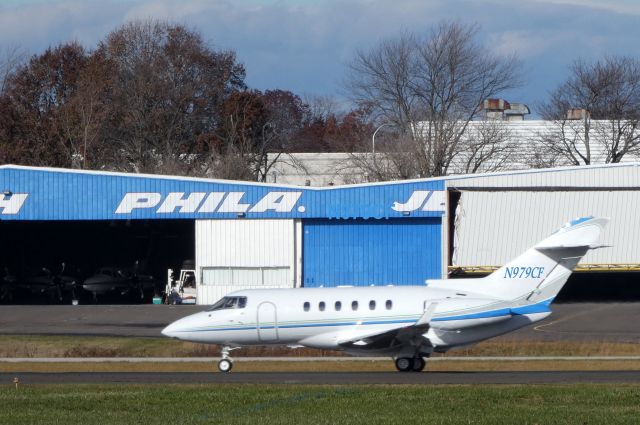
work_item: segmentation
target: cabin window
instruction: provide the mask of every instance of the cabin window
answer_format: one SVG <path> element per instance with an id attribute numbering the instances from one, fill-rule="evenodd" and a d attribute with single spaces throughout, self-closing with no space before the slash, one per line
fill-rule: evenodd
<path id="1" fill-rule="evenodd" d="M 246 307 L 247 297 L 224 297 L 211 306 L 207 311 L 213 311 L 225 309 L 242 309 Z"/>
<path id="2" fill-rule="evenodd" d="M 351 305 L 353 311 L 357 311 L 358 309 L 358 303 L 357 301 L 353 301 Z"/>
<path id="3" fill-rule="evenodd" d="M 391 310 L 393 305 L 392 301 L 391 300 L 387 300 L 385 304 L 385 306 L 387 310 Z"/>
<path id="4" fill-rule="evenodd" d="M 369 309 L 371 310 L 375 310 L 376 306 L 376 304 L 375 300 L 371 300 L 369 303 Z"/>
<path id="5" fill-rule="evenodd" d="M 319 306 L 318 306 L 320 311 L 324 311 L 325 309 L 325 302 L 319 302 Z"/>
<path id="6" fill-rule="evenodd" d="M 336 301 L 335 304 L 335 309 L 336 311 L 340 311 L 341 309 L 341 303 L 340 301 Z"/>
<path id="7" fill-rule="evenodd" d="M 310 309 L 310 304 L 309 302 L 305 302 L 303 305 L 303 308 L 305 312 L 308 312 Z"/>

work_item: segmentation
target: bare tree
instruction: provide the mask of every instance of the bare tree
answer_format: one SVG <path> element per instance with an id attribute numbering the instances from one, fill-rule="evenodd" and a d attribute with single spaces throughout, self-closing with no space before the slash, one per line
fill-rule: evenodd
<path id="1" fill-rule="evenodd" d="M 370 108 L 378 122 L 388 122 L 393 124 L 401 135 L 402 143 L 395 147 L 393 156 L 400 156 L 402 160 L 389 159 L 390 163 L 409 164 L 409 170 L 397 171 L 395 175 L 404 175 L 408 172 L 414 177 L 440 176 L 448 173 L 454 159 L 464 147 L 462 142 L 470 121 L 478 116 L 483 101 L 519 84 L 520 63 L 514 55 L 505 57 L 494 54 L 476 41 L 479 30 L 477 25 L 467 25 L 456 22 L 445 22 L 436 26 L 425 36 L 405 33 L 394 39 L 384 41 L 369 51 L 358 51 L 350 66 L 350 77 L 346 85 L 355 103 Z M 483 154 L 475 159 L 484 158 Z"/>
<path id="2" fill-rule="evenodd" d="M 10 75 L 21 65 L 24 60 L 24 54 L 21 48 L 17 46 L 8 46 L 4 47 L 0 46 L 0 96 L 5 92 Z"/>
<path id="3" fill-rule="evenodd" d="M 283 153 L 293 151 L 298 135 L 309 115 L 308 106 L 299 97 L 288 91 L 278 90 L 268 90 L 264 93 L 255 90 L 233 92 L 223 104 L 220 113 L 221 119 L 211 146 L 210 155 L 205 162 L 207 164 L 206 173 L 210 176 L 238 179 L 265 181 L 274 164 Z M 221 164 L 225 162 L 243 164 L 242 169 L 233 170 Z"/>
<path id="4" fill-rule="evenodd" d="M 23 164 L 71 167 L 73 157 L 79 153 L 75 140 L 69 137 L 60 119 L 77 93 L 79 77 L 87 61 L 87 56 L 83 47 L 76 43 L 69 43 L 50 48 L 40 55 L 35 55 L 8 76 L 2 102 L 6 111 L 5 115 L 7 123 L 3 122 L 0 126 L 5 128 L 4 133 L 9 135 L 8 140 L 3 140 L 3 147 L 12 150 L 6 157 L 12 162 Z"/>
<path id="5" fill-rule="evenodd" d="M 302 127 L 291 146 L 292 152 L 350 152 L 368 150 L 362 140 L 371 137 L 371 124 L 369 120 L 369 112 L 361 108 L 357 108 L 349 111 L 343 110 L 335 98 L 324 96 L 309 97 L 305 99 L 306 112 Z"/>
<path id="6" fill-rule="evenodd" d="M 110 119 L 103 132 L 105 142 L 113 149 L 106 167 L 138 172 L 177 172 L 181 174 L 199 173 L 198 165 L 193 156 L 199 143 L 215 133 L 221 119 L 218 112 L 221 104 L 231 92 L 244 88 L 244 68 L 236 62 L 234 52 L 214 51 L 202 39 L 200 34 L 181 26 L 150 20 L 129 23 L 111 33 L 99 46 L 96 53 L 109 62 L 111 71 L 114 75 L 109 94 L 111 108 Z"/>
<path id="7" fill-rule="evenodd" d="M 541 115 L 552 123 L 550 128 L 537 135 L 535 141 L 551 155 L 560 156 L 567 163 L 573 165 L 588 165 L 595 161 L 609 163 L 618 163 L 627 155 L 640 154 L 640 134 L 638 127 L 640 120 L 640 63 L 637 59 L 621 56 L 612 56 L 590 63 L 580 60 L 576 61 L 571 67 L 568 79 L 552 92 L 548 101 L 540 105 Z"/>
<path id="8" fill-rule="evenodd" d="M 482 172 L 489 172 L 498 171 L 506 168 L 508 163 L 512 163 L 515 158 L 516 147 L 512 139 L 512 135 L 507 122 L 495 120 L 484 120 L 482 121 L 475 121 L 471 123 L 460 144 L 460 153 L 453 159 L 457 163 L 454 171 L 468 174 Z"/>
<path id="9" fill-rule="evenodd" d="M 266 110 L 266 121 L 262 127 L 262 133 L 258 151 L 259 157 L 258 161 L 260 165 L 256 171 L 257 179 L 264 182 L 273 166 L 282 154 L 294 150 L 298 136 L 305 124 L 309 121 L 311 115 L 310 106 L 298 96 L 289 91 L 277 90 L 266 90 L 262 97 Z"/>
<path id="10" fill-rule="evenodd" d="M 220 121 L 213 140 L 213 144 L 209 150 L 210 156 L 204 161 L 207 167 L 206 174 L 214 177 L 241 180 L 255 180 L 259 167 L 259 154 L 256 152 L 264 137 L 269 137 L 268 133 L 265 107 L 259 92 L 255 91 L 234 92 L 226 99 L 221 108 L 220 115 Z"/>
<path id="11" fill-rule="evenodd" d="M 101 168 L 104 163 L 104 158 L 109 156 L 109 150 L 101 142 L 105 139 L 102 132 L 105 127 L 111 111 L 108 101 L 111 86 L 113 82 L 108 63 L 101 54 L 94 53 L 86 60 L 76 83 L 76 90 L 73 96 L 68 99 L 58 118 L 61 130 L 72 149 L 72 168 Z"/>
<path id="12" fill-rule="evenodd" d="M 349 161 L 362 173 L 362 180 L 371 181 L 398 180 L 417 178 L 417 166 L 415 150 L 416 144 L 414 139 L 410 137 L 394 135 L 393 142 L 394 150 L 383 149 L 375 151 L 383 154 L 377 153 L 352 152 L 349 157 Z M 386 142 L 378 144 L 378 139 L 376 142 L 377 146 L 385 146 Z M 389 138 L 387 142 L 393 139 Z"/>

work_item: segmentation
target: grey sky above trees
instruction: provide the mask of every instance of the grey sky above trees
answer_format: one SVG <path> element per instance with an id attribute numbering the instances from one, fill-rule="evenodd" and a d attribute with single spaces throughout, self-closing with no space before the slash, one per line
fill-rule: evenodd
<path id="1" fill-rule="evenodd" d="M 220 50 L 234 50 L 248 71 L 246 81 L 251 88 L 290 90 L 300 95 L 307 94 L 341 96 L 341 83 L 345 75 L 345 65 L 357 48 L 368 48 L 403 31 L 423 31 L 441 20 L 456 19 L 480 24 L 482 41 L 497 54 L 517 53 L 523 61 L 525 85 L 504 95 L 507 100 L 532 105 L 541 100 L 563 80 L 564 72 L 575 58 L 598 59 L 606 54 L 640 56 L 640 25 L 640 3 L 634 0 L 533 0 L 522 2 L 503 0 L 430 0 L 426 1 L 404 0 L 248 0 L 242 1 L 220 0 L 5 0 L 0 3 L 0 39 L 2 44 L 22 46 L 30 56 L 56 44 L 76 40 L 91 49 L 112 30 L 133 19 L 169 20 L 202 31 L 203 38 Z"/>

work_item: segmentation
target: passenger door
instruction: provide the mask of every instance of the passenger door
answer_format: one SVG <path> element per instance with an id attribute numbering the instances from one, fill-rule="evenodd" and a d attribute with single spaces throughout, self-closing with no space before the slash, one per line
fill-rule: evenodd
<path id="1" fill-rule="evenodd" d="M 277 313 L 275 304 L 271 302 L 263 302 L 258 306 L 257 319 L 257 329 L 259 341 L 267 343 L 270 342 L 274 342 L 278 340 L 278 336 Z"/>

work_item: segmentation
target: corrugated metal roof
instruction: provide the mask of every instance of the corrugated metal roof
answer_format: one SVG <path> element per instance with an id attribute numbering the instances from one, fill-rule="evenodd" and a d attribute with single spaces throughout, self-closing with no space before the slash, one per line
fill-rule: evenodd
<path id="1" fill-rule="evenodd" d="M 571 188 L 640 188 L 640 163 L 625 163 L 623 164 L 610 164 L 600 165 L 563 167 L 548 169 L 542 169 L 456 176 L 451 176 L 444 178 L 448 189 L 467 189 L 478 188 L 489 189 L 496 188 L 502 190 L 512 188 L 556 187 Z"/>
<path id="2" fill-rule="evenodd" d="M 473 149 L 465 148 L 469 141 L 491 140 L 491 136 L 502 147 L 498 152 L 493 154 L 493 158 L 480 167 L 479 172 L 491 171 L 496 169 L 507 170 L 516 170 L 527 169 L 539 164 L 568 165 L 572 163 L 567 159 L 550 150 L 547 144 L 549 140 L 560 141 L 562 137 L 568 142 L 575 143 L 575 150 L 586 156 L 586 149 L 583 142 L 584 136 L 584 124 L 582 120 L 551 121 L 544 120 L 503 121 L 499 120 L 470 121 L 460 143 L 461 147 L 460 152 L 453 160 L 449 170 L 449 174 L 464 173 L 466 168 L 465 163 L 473 154 Z M 604 164 L 607 157 L 607 137 L 611 125 L 609 120 L 590 120 L 591 127 L 589 135 L 590 164 Z M 633 162 L 638 160 L 638 156 L 631 153 L 623 157 L 623 161 Z M 561 131 L 561 123 L 563 125 L 564 137 Z M 488 140 L 483 134 L 491 135 Z M 541 140 L 547 140 L 544 144 Z"/>

